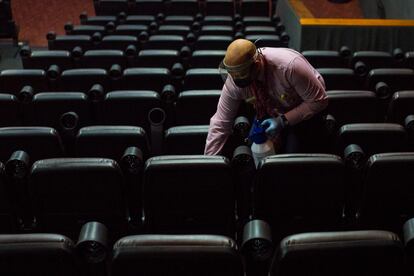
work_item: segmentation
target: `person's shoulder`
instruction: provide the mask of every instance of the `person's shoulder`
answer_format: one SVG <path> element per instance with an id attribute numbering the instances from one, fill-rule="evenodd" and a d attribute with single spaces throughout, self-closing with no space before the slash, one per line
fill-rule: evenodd
<path id="1" fill-rule="evenodd" d="M 283 48 L 263 47 L 265 48 L 260 48 L 260 50 L 268 62 L 278 67 L 288 67 L 294 59 L 298 58 L 299 57 L 303 57 L 302 54 L 292 49 L 288 48 Z"/>

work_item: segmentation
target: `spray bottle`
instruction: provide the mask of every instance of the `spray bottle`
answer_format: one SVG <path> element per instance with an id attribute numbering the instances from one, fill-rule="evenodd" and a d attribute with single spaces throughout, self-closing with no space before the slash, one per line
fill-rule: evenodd
<path id="1" fill-rule="evenodd" d="M 253 123 L 252 129 L 250 133 L 249 138 L 252 142 L 251 148 L 256 168 L 258 167 L 258 165 L 262 159 L 270 155 L 274 155 L 275 153 L 273 143 L 267 136 L 264 128 L 260 126 L 262 121 L 255 119 Z"/>

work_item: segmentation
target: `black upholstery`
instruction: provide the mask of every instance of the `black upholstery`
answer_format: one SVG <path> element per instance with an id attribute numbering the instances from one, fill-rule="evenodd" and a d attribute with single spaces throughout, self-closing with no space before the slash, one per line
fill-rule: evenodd
<path id="1" fill-rule="evenodd" d="M 224 84 L 221 76 L 217 68 L 195 68 L 187 70 L 184 79 L 184 90 L 191 90 L 214 89 L 222 89 Z"/>
<path id="2" fill-rule="evenodd" d="M 99 221 L 108 227 L 111 234 L 116 236 L 120 233 L 124 233 L 127 220 L 127 211 L 124 194 L 123 174 L 117 163 L 111 159 L 93 158 L 62 158 L 41 160 L 34 163 L 31 169 L 29 183 L 29 191 L 39 230 L 63 233 L 70 236 L 77 234 L 84 223 L 90 221 Z"/>
<path id="3" fill-rule="evenodd" d="M 47 127 L 5 127 L 0 129 L 0 161 L 5 162 L 7 161 L 13 152 L 20 150 L 27 152 L 30 156 L 30 160 L 34 161 L 47 158 L 59 157 L 63 156 L 64 151 L 60 137 L 55 129 Z"/>
<path id="4" fill-rule="evenodd" d="M 322 76 L 325 82 L 326 89 L 331 90 L 357 90 L 362 88 L 360 83 L 357 77 L 352 69 L 342 68 L 317 68 L 318 71 Z"/>
<path id="5" fill-rule="evenodd" d="M 142 68 L 129 68 L 124 70 L 122 84 L 120 89 L 127 90 L 152 90 L 160 93 L 165 85 L 170 84 L 171 80 L 171 74 L 168 68 L 152 68 L 144 67 Z"/>
<path id="6" fill-rule="evenodd" d="M 183 36 L 177 35 L 153 35 L 149 38 L 148 42 L 145 43 L 144 48 L 147 49 L 160 49 L 179 50 L 185 45 L 185 41 Z"/>
<path id="7" fill-rule="evenodd" d="M 272 26 L 246 26 L 244 30 L 245 35 L 263 35 L 261 34 L 275 35 L 276 33 L 276 28 Z"/>
<path id="8" fill-rule="evenodd" d="M 123 68 L 127 68 L 127 60 L 125 56 L 123 51 L 119 50 L 89 50 L 84 53 L 81 59 L 81 68 L 100 68 L 108 70 L 110 69 L 112 65 L 117 64 Z"/>
<path id="9" fill-rule="evenodd" d="M 7 93 L 18 94 L 23 87 L 28 85 L 32 87 L 35 93 L 37 92 L 48 91 L 48 80 L 46 76 L 46 71 L 39 69 L 12 69 L 8 70 L 4 70 L 0 72 L 0 91 Z"/>
<path id="10" fill-rule="evenodd" d="M 94 5 L 95 9 L 97 15 L 115 15 L 119 13 L 120 12 L 127 12 L 128 10 L 128 0 L 96 0 L 98 1 L 94 1 Z"/>
<path id="11" fill-rule="evenodd" d="M 103 36 L 106 32 L 105 26 L 95 25 L 70 25 L 70 28 L 66 30 L 66 34 L 69 35 L 87 35 L 91 36 L 95 34 L 95 33 L 99 33 Z"/>
<path id="12" fill-rule="evenodd" d="M 165 152 L 168 154 L 178 154 L 182 155 L 189 154 L 203 154 L 206 140 L 208 132 L 208 125 L 194 125 L 192 126 L 182 126 L 172 127 L 167 130 L 165 134 L 165 139 L 164 143 L 165 147 Z"/>
<path id="13" fill-rule="evenodd" d="M 191 16 L 197 14 L 199 11 L 199 4 L 197 0 L 171 0 L 168 9 L 168 14 L 177 15 L 186 15 Z"/>
<path id="14" fill-rule="evenodd" d="M 294 276 L 307 275 L 311 276 L 344 275 L 362 275 L 366 276 L 389 275 L 400 275 L 403 258 L 403 244 L 395 233 L 383 231 L 350 231 L 346 232 L 305 233 L 289 236 L 282 240 L 272 262 L 270 276 Z"/>
<path id="15" fill-rule="evenodd" d="M 128 14 L 145 15 L 155 15 L 158 13 L 163 13 L 165 12 L 165 8 L 164 4 L 162 0 L 136 0 L 131 2 L 134 4 L 128 9 Z"/>
<path id="16" fill-rule="evenodd" d="M 32 51 L 28 57 L 22 56 L 22 61 L 24 69 L 40 69 L 47 70 L 52 65 L 57 65 L 61 71 L 62 70 L 71 69 L 73 66 L 71 54 L 69 51 L 51 50 L 47 51 L 41 50 L 36 51 Z"/>
<path id="17" fill-rule="evenodd" d="M 387 118 L 389 122 L 397 123 L 403 125 L 404 125 L 404 121 L 407 116 L 414 114 L 414 91 L 399 91 L 394 93 L 390 102 L 388 110 L 388 116 Z"/>
<path id="18" fill-rule="evenodd" d="M 248 35 L 245 37 L 246 39 L 257 43 L 255 43 L 258 48 L 265 47 L 282 47 L 286 46 L 284 42 L 283 43 L 278 35 L 260 34 L 255 34 L 253 35 Z"/>
<path id="19" fill-rule="evenodd" d="M 154 157 L 147 160 L 144 171 L 143 202 L 146 223 L 152 233 L 211 234 L 234 235 L 235 212 L 235 184 L 232 178 L 230 163 L 226 158 L 219 156 L 206 156 L 202 155 L 178 156 L 166 156 Z"/>
<path id="20" fill-rule="evenodd" d="M 148 31 L 148 26 L 143 24 L 140 25 L 136 24 L 124 24 L 122 25 L 118 25 L 115 30 L 114 34 L 117 35 L 122 35 L 133 36 L 138 37 L 139 34 L 144 31 Z"/>
<path id="21" fill-rule="evenodd" d="M 60 120 L 62 115 L 68 112 L 75 112 L 79 118 L 77 127 L 82 127 L 92 123 L 92 116 L 90 108 L 90 104 L 86 95 L 86 94 L 78 92 L 50 92 L 46 93 L 39 93 L 34 96 L 33 100 L 31 113 L 28 119 L 33 126 L 45 126 L 52 127 L 58 130 L 62 129 L 61 121 Z"/>
<path id="22" fill-rule="evenodd" d="M 206 15 L 202 21 L 203 25 L 227 25 L 232 26 L 233 24 L 233 18 L 232 16 L 220 15 Z"/>
<path id="23" fill-rule="evenodd" d="M 233 16 L 235 7 L 234 6 L 234 2 L 231 0 L 206 0 L 205 3 L 205 11 L 206 15 L 216 15 Z"/>
<path id="24" fill-rule="evenodd" d="M 205 124 L 209 124 L 210 119 L 216 111 L 218 101 L 222 90 L 188 90 L 180 93 L 177 99 L 176 106 L 176 125 L 190 125 Z"/>
<path id="25" fill-rule="evenodd" d="M 0 125 L 1 127 L 10 126 L 15 126 L 21 124 L 22 119 L 21 116 L 21 106 L 16 96 L 9 94 L 0 93 Z"/>
<path id="26" fill-rule="evenodd" d="M 374 69 L 369 72 L 368 76 L 368 80 L 369 84 L 368 85 L 370 90 L 375 90 L 375 87 L 378 82 L 385 82 L 390 88 L 393 93 L 400 90 L 410 90 L 414 85 L 414 70 L 410 69 L 400 68 L 382 68 L 380 69 Z"/>
<path id="27" fill-rule="evenodd" d="M 15 201 L 14 203 L 10 191 L 10 187 L 8 187 L 8 182 L 7 182 L 5 166 L 4 164 L 0 162 L 0 233 L 14 233 L 18 228 L 18 221 L 15 210 L 14 206 L 16 206 Z M 0 270 L 1 272 L 1 267 Z"/>
<path id="28" fill-rule="evenodd" d="M 326 51 L 318 50 L 310 50 L 306 51 L 301 52 L 305 58 L 316 68 L 337 68 L 346 67 L 344 60 L 340 55 L 338 51 L 330 51 L 324 50 Z"/>
<path id="29" fill-rule="evenodd" d="M 390 153 L 376 154 L 370 157 L 367 162 L 362 187 L 362 197 L 359 217 L 364 227 L 376 227 L 382 229 L 387 229 L 400 232 L 405 221 L 411 218 L 414 213 L 414 209 L 411 203 L 413 199 L 413 189 L 410 181 L 414 167 L 414 152 L 405 152 L 403 153 Z"/>
<path id="30" fill-rule="evenodd" d="M 76 259 L 74 242 L 70 239 L 64 236 L 56 234 L 5 234 L 0 236 L 0 273 L 3 275 L 32 275 L 36 276 L 49 275 L 75 276 L 81 274 L 80 266 Z"/>
<path id="31" fill-rule="evenodd" d="M 144 128 L 148 134 L 150 132 L 151 126 L 148 117 L 150 111 L 154 108 L 161 108 L 161 101 L 160 96 L 157 92 L 140 90 L 131 91 L 127 90 L 123 90 L 119 91 L 112 91 L 107 93 L 101 107 L 98 112 L 98 119 L 101 124 L 108 125 L 123 125 L 138 126 Z"/>
<path id="32" fill-rule="evenodd" d="M 80 157 L 102 157 L 116 160 L 120 160 L 125 150 L 129 147 L 138 147 L 146 156 L 149 152 L 149 148 L 148 139 L 145 131 L 141 127 L 127 126 L 91 126 L 89 127 L 85 127 L 79 130 L 76 139 L 76 154 Z"/>
<path id="33" fill-rule="evenodd" d="M 338 146 L 337 148 L 338 154 L 342 154 L 345 147 L 351 144 L 357 144 L 363 149 L 367 157 L 371 156 L 373 154 L 379 153 L 403 151 L 407 150 L 407 135 L 404 127 L 398 124 L 384 123 L 358 123 L 354 124 L 348 124 L 343 126 L 339 129 Z"/>
<path id="34" fill-rule="evenodd" d="M 147 25 L 149 24 L 155 20 L 155 16 L 151 15 L 128 15 L 126 19 L 126 23 L 129 24 L 142 24 Z"/>
<path id="35" fill-rule="evenodd" d="M 194 16 L 192 15 L 167 15 L 164 20 L 165 24 L 172 25 L 191 25 L 194 21 Z M 189 0 L 191 1 L 193 0 Z"/>
<path id="36" fill-rule="evenodd" d="M 339 156 L 327 154 L 280 154 L 265 158 L 259 165 L 256 179 L 254 185 L 254 216 L 260 219 L 265 219 L 271 226 L 276 240 L 290 234 L 308 231 L 323 231 L 335 229 L 340 225 L 344 205 L 345 189 L 345 165 Z"/>
<path id="37" fill-rule="evenodd" d="M 247 26 L 273 26 L 274 24 L 271 19 L 267 16 L 244 16 L 242 19 L 244 24 Z M 253 2 L 248 2 L 250 3 L 248 4 L 252 3 Z M 255 2 L 257 1 L 252 1 Z"/>
<path id="38" fill-rule="evenodd" d="M 218 67 L 220 63 L 223 59 L 225 55 L 225 50 L 200 50 L 198 51 L 194 51 L 190 60 L 190 66 L 193 68 L 218 68 Z"/>
<path id="39" fill-rule="evenodd" d="M 104 37 L 103 37 L 101 42 L 99 44 L 99 48 L 103 49 L 114 50 L 119 50 L 124 51 L 131 45 L 139 48 L 140 46 L 139 42 L 137 37 L 128 35 L 109 35 Z"/>
<path id="40" fill-rule="evenodd" d="M 98 84 L 102 85 L 105 89 L 109 89 L 109 79 L 107 71 L 104 69 L 92 68 L 87 69 L 76 69 L 66 70 L 62 72 L 60 77 L 58 81 L 58 91 L 73 91 L 86 92 L 90 90 L 93 85 Z"/>
<path id="41" fill-rule="evenodd" d="M 136 275 L 137 270 L 144 274 L 148 274 L 156 276 L 171 274 L 174 275 L 195 275 L 239 276 L 243 276 L 244 272 L 243 265 L 240 256 L 237 251 L 236 243 L 231 239 L 223 236 L 203 235 L 138 235 L 136 236 L 128 236 L 121 239 L 114 245 L 112 262 L 111 263 L 111 275 L 116 276 L 129 276 Z"/>
<path id="42" fill-rule="evenodd" d="M 87 35 L 57 35 L 56 37 L 48 40 L 48 46 L 49 50 L 64 50 L 71 51 L 76 47 L 80 47 L 85 51 L 91 48 L 92 46 L 92 40 L 91 36 Z"/>
<path id="43" fill-rule="evenodd" d="M 176 63 L 180 61 L 180 56 L 178 51 L 176 50 L 143 50 L 139 52 L 136 62 L 135 66 L 146 67 L 161 67 L 170 68 Z"/>
<path id="44" fill-rule="evenodd" d="M 201 30 L 200 35 L 213 35 L 217 36 L 218 35 L 229 36 L 233 36 L 234 32 L 234 30 L 232 26 L 224 25 L 204 25 L 206 26 L 202 26 Z"/>
<path id="45" fill-rule="evenodd" d="M 89 16 L 83 16 L 81 15 L 80 17 L 82 26 L 83 25 L 97 25 L 104 26 L 111 22 L 115 23 L 117 22 L 117 18 L 116 16 L 108 15 Z"/>
<path id="46" fill-rule="evenodd" d="M 391 68 L 395 66 L 395 62 L 394 58 L 391 54 L 387 52 L 377 51 L 358 51 L 353 53 L 352 59 L 351 61 L 351 65 L 354 66 L 356 62 L 361 61 L 366 65 L 368 70 L 379 68 Z"/>
<path id="47" fill-rule="evenodd" d="M 232 36 L 227 36 L 203 35 L 198 37 L 194 47 L 195 47 L 195 50 L 226 50 L 228 46 L 232 41 Z"/>
<path id="48" fill-rule="evenodd" d="M 184 25 L 169 25 L 163 24 L 165 25 L 161 25 L 158 29 L 157 34 L 162 35 L 171 35 L 186 36 L 191 31 L 190 26 Z"/>
<path id="49" fill-rule="evenodd" d="M 345 124 L 356 123 L 372 123 L 377 122 L 378 118 L 376 112 L 377 112 L 376 108 L 377 100 L 375 93 L 371 91 L 353 90 L 329 90 L 327 93 L 329 104 L 324 112 L 333 116 L 334 116 L 338 126 L 341 126 Z"/>
<path id="50" fill-rule="evenodd" d="M 265 0 L 242 0 L 241 3 L 241 14 L 244 16 L 261 16 L 265 17 L 269 16 L 269 11 L 270 7 L 269 6 L 269 2 Z"/>

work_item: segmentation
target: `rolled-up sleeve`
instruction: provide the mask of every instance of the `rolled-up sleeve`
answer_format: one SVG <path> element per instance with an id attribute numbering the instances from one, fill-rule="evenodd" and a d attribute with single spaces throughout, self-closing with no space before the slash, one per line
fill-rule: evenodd
<path id="1" fill-rule="evenodd" d="M 322 76 L 318 75 L 313 67 L 303 58 L 297 56 L 291 63 L 286 72 L 286 77 L 288 81 L 293 87 L 301 98 L 302 98 L 303 102 L 286 113 L 285 115 L 290 125 L 294 125 L 302 121 L 310 118 L 321 111 L 327 106 L 328 102 L 325 86 Z"/>
<path id="2" fill-rule="evenodd" d="M 218 155 L 221 151 L 228 138 L 232 131 L 233 123 L 237 113 L 241 100 L 234 96 L 228 85 L 224 85 L 218 104 L 216 112 L 210 120 L 210 125 L 205 147 L 204 155 Z"/>

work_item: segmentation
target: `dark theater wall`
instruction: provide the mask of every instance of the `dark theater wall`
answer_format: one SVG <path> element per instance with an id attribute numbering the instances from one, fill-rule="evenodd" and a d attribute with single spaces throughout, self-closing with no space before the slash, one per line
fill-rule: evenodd
<path id="1" fill-rule="evenodd" d="M 79 24 L 79 16 L 82 11 L 87 11 L 89 15 L 94 15 L 93 0 L 12 0 L 13 15 L 17 23 L 20 27 L 20 32 L 19 39 L 23 41 L 30 41 L 31 46 L 47 46 L 46 35 L 48 31 L 55 31 L 59 34 L 64 34 L 64 24 L 68 21 L 74 21 L 75 24 Z"/>

